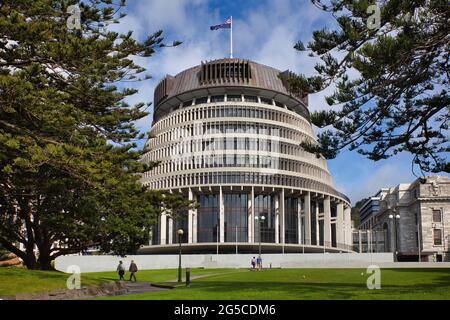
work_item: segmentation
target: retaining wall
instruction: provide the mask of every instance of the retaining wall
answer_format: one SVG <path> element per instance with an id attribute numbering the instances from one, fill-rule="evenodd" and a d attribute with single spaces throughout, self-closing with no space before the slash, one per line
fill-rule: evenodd
<path id="1" fill-rule="evenodd" d="M 263 268 L 366 268 L 372 264 L 384 266 L 393 264 L 393 253 L 326 253 L 324 254 L 315 253 L 311 254 L 262 254 Z M 122 260 L 127 268 L 133 259 L 141 270 L 148 269 L 165 269 L 178 267 L 178 255 L 131 255 L 124 258 L 122 257 L 106 255 L 92 256 L 85 256 L 73 255 L 71 256 L 62 256 L 57 258 L 55 264 L 56 269 L 61 271 L 66 272 L 68 267 L 74 265 L 79 266 L 82 272 L 115 271 L 120 260 Z M 202 268 L 249 268 L 252 257 L 257 256 L 254 254 L 221 254 L 217 255 L 213 254 L 191 254 L 182 256 L 182 267 Z"/>

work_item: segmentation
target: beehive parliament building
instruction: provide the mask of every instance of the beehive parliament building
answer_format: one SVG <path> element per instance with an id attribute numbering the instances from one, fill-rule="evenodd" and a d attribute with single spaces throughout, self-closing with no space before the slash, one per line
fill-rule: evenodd
<path id="1" fill-rule="evenodd" d="M 309 119 L 308 96 L 295 96 L 290 92 L 288 83 L 289 73 L 247 60 L 235 59 L 223 59 L 206 62 L 186 70 L 175 76 L 166 76 L 154 90 L 154 116 L 150 135 L 142 161 L 148 162 L 159 161 L 159 166 L 142 175 L 141 183 L 153 189 L 162 189 L 181 194 L 199 204 L 198 208 L 185 213 L 185 219 L 172 219 L 168 214 L 162 214 L 153 229 L 151 244 L 141 249 L 142 253 L 176 253 L 178 240 L 177 229 L 183 229 L 183 251 L 192 253 L 233 252 L 238 247 L 239 252 L 257 252 L 260 242 L 263 252 L 351 252 L 352 237 L 349 199 L 335 188 L 325 160 L 303 150 L 299 143 L 303 141 L 315 142 L 315 136 Z"/>

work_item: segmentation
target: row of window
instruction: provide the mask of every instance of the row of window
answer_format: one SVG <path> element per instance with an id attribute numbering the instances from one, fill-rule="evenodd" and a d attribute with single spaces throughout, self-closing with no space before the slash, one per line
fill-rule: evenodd
<path id="1" fill-rule="evenodd" d="M 293 125 L 305 132 L 312 133 L 311 125 L 301 117 L 276 110 L 272 110 L 268 108 L 245 106 L 230 105 L 228 106 L 206 106 L 174 113 L 170 115 L 153 126 L 152 133 L 156 135 L 160 134 L 163 130 L 170 130 L 172 127 L 188 121 L 194 121 L 214 118 L 235 117 L 241 118 L 262 119 L 286 123 Z"/>
<path id="2" fill-rule="evenodd" d="M 197 105 L 205 104 L 209 103 L 232 102 L 242 102 L 257 103 L 264 104 L 281 108 L 288 108 L 284 104 L 275 100 L 268 98 L 258 96 L 238 94 L 226 94 L 224 95 L 219 95 L 205 96 L 185 101 L 179 104 L 178 107 L 173 108 L 172 111 L 179 109 Z"/>
<path id="3" fill-rule="evenodd" d="M 180 142 L 175 142 L 169 145 L 154 149 L 146 153 L 142 158 L 144 162 L 148 163 L 154 161 L 162 161 L 168 158 L 172 159 L 176 156 L 189 154 L 202 155 L 202 153 L 214 153 L 227 151 L 231 150 L 273 152 L 309 160 L 312 163 L 320 168 L 325 168 L 326 164 L 324 160 L 314 155 L 303 150 L 299 145 L 276 140 L 253 138 L 223 137 L 213 137 L 195 140 L 187 140 Z"/>
<path id="4" fill-rule="evenodd" d="M 230 102 L 241 102 L 260 103 L 285 108 L 284 104 L 281 103 L 268 98 L 261 97 L 249 95 L 231 94 L 227 94 L 225 95 L 217 95 L 207 96 L 196 98 L 192 100 L 185 101 L 180 104 L 179 107 L 186 107 L 203 104 L 209 103 Z"/>
<path id="5" fill-rule="evenodd" d="M 159 145 L 176 141 L 176 142 L 180 143 L 184 141 L 190 141 L 195 138 L 196 140 L 206 135 L 212 135 L 237 134 L 258 135 L 258 139 L 275 140 L 281 138 L 293 140 L 299 143 L 302 141 L 307 141 L 314 142 L 314 139 L 310 136 L 300 131 L 276 125 L 266 124 L 265 123 L 239 122 L 218 121 L 216 122 L 208 122 L 184 125 L 165 132 L 148 141 L 146 146 L 151 149 L 159 146 Z"/>
<path id="6" fill-rule="evenodd" d="M 309 175 L 322 181 L 331 183 L 330 175 L 324 170 L 317 167 L 300 161 L 270 156 L 256 155 L 230 154 L 206 155 L 187 157 L 165 161 L 161 163 L 150 171 L 143 174 L 143 177 L 147 179 L 157 175 L 180 171 L 198 169 L 232 167 L 261 168 L 288 171 Z"/>
<path id="7" fill-rule="evenodd" d="M 268 185 L 285 186 L 289 187 L 314 190 L 320 192 L 327 193 L 344 199 L 348 202 L 350 202 L 347 197 L 328 185 L 317 181 L 301 177 L 297 177 L 281 174 L 268 174 L 253 172 L 205 172 L 203 173 L 189 173 L 150 180 L 144 180 L 143 183 L 152 189 L 165 189 L 186 187 L 191 186 L 212 185 L 235 184 L 262 185 Z"/>

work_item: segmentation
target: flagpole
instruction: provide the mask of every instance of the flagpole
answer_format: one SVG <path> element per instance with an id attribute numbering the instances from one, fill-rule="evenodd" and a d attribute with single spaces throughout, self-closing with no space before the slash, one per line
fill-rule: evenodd
<path id="1" fill-rule="evenodd" d="M 231 22 L 230 39 L 230 58 L 233 58 L 233 24 L 232 15 L 230 18 Z"/>

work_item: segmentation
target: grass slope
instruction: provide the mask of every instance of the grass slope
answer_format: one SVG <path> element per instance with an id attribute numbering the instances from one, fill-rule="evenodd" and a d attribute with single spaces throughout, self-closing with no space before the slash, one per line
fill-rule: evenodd
<path id="1" fill-rule="evenodd" d="M 20 293 L 32 293 L 45 292 L 65 288 L 67 279 L 70 275 L 54 271 L 48 271 L 28 270 L 24 268 L 2 267 L 0 270 L 0 296 L 14 295 Z M 102 281 L 90 278 L 82 283 L 83 286 L 87 286 L 97 284 Z"/>
<path id="2" fill-rule="evenodd" d="M 70 274 L 54 271 L 48 271 L 28 270 L 24 268 L 12 268 L 4 267 L 0 269 L 0 296 L 14 295 L 20 293 L 33 293 L 44 292 L 66 288 L 66 282 Z M 142 270 L 137 273 L 137 277 L 138 281 L 143 281 L 159 283 L 171 281 L 177 278 L 177 269 L 165 269 L 163 270 Z M 111 281 L 118 280 L 117 272 L 98 272 L 96 273 L 83 273 L 81 276 L 81 285 L 84 287 Z M 219 269 L 191 269 L 191 278 L 200 275 L 228 272 L 227 270 Z M 124 274 L 126 280 L 129 273 Z"/>

